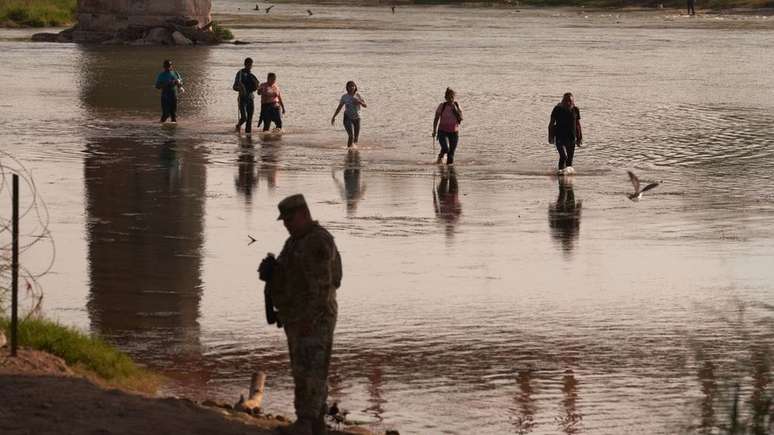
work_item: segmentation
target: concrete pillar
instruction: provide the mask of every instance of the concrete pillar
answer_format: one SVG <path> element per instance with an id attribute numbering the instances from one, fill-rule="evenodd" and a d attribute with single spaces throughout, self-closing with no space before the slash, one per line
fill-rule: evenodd
<path id="1" fill-rule="evenodd" d="M 211 20 L 211 0 L 78 0 L 77 17 L 79 30 L 93 32 L 113 32 L 133 27 L 150 27 L 163 25 L 166 20 L 177 18 L 187 20 L 196 19 L 201 27 Z"/>

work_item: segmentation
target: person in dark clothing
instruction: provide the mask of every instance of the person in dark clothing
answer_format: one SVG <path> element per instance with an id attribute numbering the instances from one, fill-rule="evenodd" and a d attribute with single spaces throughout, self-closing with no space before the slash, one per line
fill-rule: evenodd
<path id="1" fill-rule="evenodd" d="M 171 122 L 176 123 L 177 96 L 182 90 L 182 79 L 179 73 L 173 69 L 171 60 L 168 59 L 163 61 L 163 71 L 158 74 L 156 79 L 155 88 L 161 90 L 161 98 L 162 114 L 160 122 L 163 123 L 169 118 L 171 118 Z"/>
<path id="2" fill-rule="evenodd" d="M 238 99 L 239 119 L 235 129 L 239 131 L 242 125 L 245 124 L 245 133 L 250 135 L 252 126 L 252 120 L 254 112 L 254 93 L 257 89 L 259 85 L 258 79 L 250 72 L 253 64 L 253 60 L 249 57 L 244 60 L 244 68 L 237 72 L 233 85 L 233 89 L 239 93 Z"/>
<path id="3" fill-rule="evenodd" d="M 687 0 L 687 11 L 689 15 L 695 15 L 695 0 Z"/>
<path id="4" fill-rule="evenodd" d="M 564 94 L 561 102 L 555 106 L 551 114 L 550 121 L 548 128 L 549 134 L 549 143 L 555 144 L 560 157 L 558 166 L 559 174 L 570 174 L 574 173 L 574 169 L 572 168 L 574 153 L 576 145 L 580 146 L 582 142 L 582 131 L 580 121 L 580 114 L 578 109 L 575 105 L 573 94 L 568 92 Z"/>

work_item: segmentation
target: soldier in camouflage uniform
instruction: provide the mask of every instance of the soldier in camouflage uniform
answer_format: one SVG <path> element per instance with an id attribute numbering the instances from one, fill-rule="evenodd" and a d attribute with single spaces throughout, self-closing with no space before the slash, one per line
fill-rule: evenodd
<path id="1" fill-rule="evenodd" d="M 295 405 L 297 421 L 284 431 L 296 435 L 322 435 L 327 433 L 325 422 L 327 391 L 327 379 L 332 350 L 333 336 L 337 315 L 336 291 L 342 279 L 342 269 L 340 256 L 331 234 L 311 218 L 310 212 L 303 196 L 299 194 L 288 197 L 279 203 L 280 218 L 290 234 L 278 258 L 267 256 L 262 262 L 259 270 L 268 283 L 274 306 L 287 336 L 292 373 L 295 385 Z"/>

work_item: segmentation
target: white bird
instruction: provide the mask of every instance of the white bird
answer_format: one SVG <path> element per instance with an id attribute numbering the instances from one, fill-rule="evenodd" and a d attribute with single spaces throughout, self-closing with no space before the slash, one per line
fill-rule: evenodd
<path id="1" fill-rule="evenodd" d="M 644 188 L 640 189 L 641 184 L 639 179 L 632 171 L 627 171 L 631 182 L 634 188 L 634 194 L 627 194 L 628 198 L 633 201 L 637 201 L 641 198 L 643 193 L 656 187 L 661 183 L 656 182 L 648 184 Z"/>

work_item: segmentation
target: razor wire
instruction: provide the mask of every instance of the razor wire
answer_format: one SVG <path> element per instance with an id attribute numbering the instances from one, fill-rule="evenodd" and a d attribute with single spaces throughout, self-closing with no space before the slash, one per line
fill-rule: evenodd
<path id="1" fill-rule="evenodd" d="M 25 303 L 20 303 L 20 317 L 25 318 L 40 312 L 44 294 L 40 279 L 52 270 L 56 256 L 56 247 L 49 228 L 50 216 L 44 200 L 40 195 L 31 172 L 19 159 L 0 149 L 0 313 L 5 313 L 10 305 L 11 283 L 12 230 L 11 211 L 11 178 L 14 173 L 20 178 L 19 201 L 19 275 L 20 297 Z M 24 263 L 34 252 L 36 259 L 48 255 L 47 262 L 30 266 Z"/>

